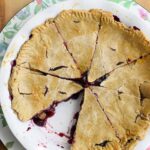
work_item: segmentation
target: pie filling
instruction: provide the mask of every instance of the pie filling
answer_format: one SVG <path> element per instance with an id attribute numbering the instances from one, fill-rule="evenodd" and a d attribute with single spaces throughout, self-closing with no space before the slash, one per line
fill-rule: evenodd
<path id="1" fill-rule="evenodd" d="M 100 86 L 102 82 L 106 81 L 104 80 L 108 80 L 107 79 L 109 75 L 110 74 L 105 74 L 104 76 L 100 77 L 100 78 L 95 80 L 95 81 L 91 83 L 91 85 L 96 86 Z"/>
<path id="2" fill-rule="evenodd" d="M 67 68 L 67 66 L 57 66 L 59 67 L 51 68 L 50 67 L 49 71 L 55 71 L 63 68 Z"/>
<path id="3" fill-rule="evenodd" d="M 95 146 L 106 147 L 106 145 L 110 142 L 112 141 L 104 140 L 106 141 L 101 142 L 103 143 L 95 144 Z"/>
<path id="4" fill-rule="evenodd" d="M 120 22 L 121 22 L 119 17 L 115 15 L 113 15 L 115 21 Z"/>
<path id="5" fill-rule="evenodd" d="M 54 102 L 48 109 L 44 110 L 40 113 L 34 116 L 32 119 L 35 124 L 42 127 L 46 125 L 47 119 L 55 115 L 55 110 L 56 108 L 59 104 L 60 103 L 67 101 L 71 99 L 74 100 L 78 99 L 78 98 L 81 94 L 82 92 L 83 94 L 83 91 L 79 91 L 79 92 L 72 95 L 68 98 L 67 99 L 60 102 Z M 75 117 L 74 115 L 74 119 L 78 119 L 78 115 L 77 113 Z"/>
<path id="6" fill-rule="evenodd" d="M 120 22 L 121 22 L 119 17 L 115 15 L 113 15 L 115 21 Z M 132 27 L 130 27 L 136 30 L 140 31 L 140 29 L 138 27 L 134 26 Z"/>
<path id="7" fill-rule="evenodd" d="M 118 79 L 111 82 L 111 77 L 115 74 L 117 70 L 126 68 L 126 66 L 133 68 L 133 71 L 137 70 L 135 69 L 133 64 L 135 64 L 140 60 L 141 65 L 146 57 L 150 55 L 147 51 L 144 53 L 136 54 L 133 52 L 134 57 L 133 58 L 128 55 L 126 59 L 122 58 L 122 54 L 117 53 L 118 49 L 117 44 L 112 44 L 109 48 L 109 52 L 114 55 L 116 53 L 117 57 L 112 57 L 115 59 L 113 69 L 108 67 L 104 61 L 101 67 L 103 71 L 100 76 L 95 79 L 91 82 L 89 81 L 90 71 L 93 68 L 92 63 L 94 60 L 97 48 L 98 48 L 98 41 L 101 35 L 100 32 L 104 25 L 101 25 L 99 18 L 100 14 L 105 16 L 103 21 L 107 23 L 112 21 L 112 24 L 118 23 L 120 28 L 121 24 L 120 18 L 116 17 L 118 16 L 103 13 L 97 10 L 92 10 L 91 12 L 98 16 L 93 18 L 88 14 L 90 19 L 94 20 L 97 24 L 97 31 L 93 36 L 91 33 L 91 38 L 95 39 L 95 43 L 94 47 L 91 51 L 90 55 L 90 60 L 89 64 L 88 69 L 84 70 L 85 68 L 79 65 L 74 54 L 70 51 L 70 47 L 74 49 L 74 45 L 70 39 L 64 38 L 68 36 L 62 32 L 63 27 L 67 31 L 66 27 L 62 24 L 58 27 L 58 23 L 65 18 L 66 12 L 62 13 L 59 18 L 53 21 L 58 33 L 62 39 L 66 50 L 68 52 L 76 66 L 77 70 L 81 73 L 80 78 L 61 77 L 59 74 L 54 74 L 51 72 L 61 71 L 65 71 L 62 69 L 66 69 L 69 67 L 66 65 L 61 65 L 54 67 L 49 68 L 50 73 L 37 68 L 31 67 L 29 64 L 29 68 L 23 65 L 22 67 L 46 77 L 54 77 L 75 83 L 83 88 L 78 92 L 72 92 L 76 93 L 60 101 L 54 100 L 52 104 L 48 108 L 41 111 L 32 117 L 33 122 L 38 126 L 42 127 L 45 126 L 48 119 L 49 118 L 55 115 L 55 111 L 57 106 L 62 102 L 70 100 L 77 100 L 82 93 L 83 97 L 80 107 L 81 107 L 80 111 L 75 114 L 73 118 L 77 121 L 72 127 L 70 131 L 70 136 L 67 136 L 62 133 L 59 133 L 60 138 L 64 136 L 68 138 L 68 143 L 73 145 L 71 149 L 76 150 L 76 142 L 80 143 L 78 146 L 82 149 L 96 150 L 103 149 L 108 149 L 110 148 L 118 150 L 123 149 L 127 150 L 139 140 L 143 138 L 145 132 L 149 126 L 148 123 L 148 116 L 150 115 L 150 111 L 148 110 L 148 106 L 150 106 L 149 99 L 150 98 L 147 92 L 143 92 L 143 89 L 149 85 L 147 85 L 143 88 L 144 82 L 150 81 L 147 75 L 143 75 L 146 80 L 145 81 L 141 81 L 138 90 L 139 96 L 130 86 L 125 87 L 124 80 L 117 73 Z M 85 110 L 87 110 L 84 106 L 85 96 L 84 92 L 89 90 L 93 94 L 94 104 L 98 108 L 96 113 L 100 114 L 105 121 L 96 120 L 97 117 L 93 119 L 97 121 L 88 126 L 91 122 L 87 122 L 87 124 L 85 124 L 85 128 L 90 130 L 90 125 L 94 131 L 93 139 L 86 139 L 86 137 L 81 135 L 78 126 L 82 126 L 82 122 L 80 116 L 84 116 Z M 74 11 L 70 11 L 67 20 L 71 15 L 75 18 L 71 20 L 71 25 L 78 37 L 82 39 L 86 35 L 86 29 L 84 32 L 85 24 L 89 22 L 81 18 L 87 17 L 84 13 Z M 93 127 L 95 123 L 101 124 L 102 121 L 107 127 L 103 126 L 107 132 L 108 128 L 111 133 L 109 138 L 103 135 L 97 135 L 99 131 L 95 131 Z M 44 97 L 48 96 L 51 91 L 48 85 L 45 85 L 43 92 Z M 29 96 L 33 93 L 22 92 L 18 87 L 19 94 L 23 96 Z M 67 92 L 59 89 L 57 94 L 63 96 L 67 94 Z M 11 64 L 11 72 L 13 71 L 13 67 L 18 66 L 15 59 Z M 127 28 L 129 29 L 131 28 L 136 32 L 140 32 L 140 29 L 135 26 Z M 89 109 L 89 113 L 92 113 L 92 118 L 96 116 L 93 109 Z M 85 146 L 87 145 L 82 143 L 76 138 L 81 138 L 85 144 L 87 142 L 88 147 Z M 125 122 L 126 114 L 129 115 L 130 120 Z M 92 73 L 94 76 L 100 73 L 95 69 L 96 71 Z M 9 99 L 13 100 L 15 96 L 11 94 Z M 127 32 L 126 31 L 125 27 L 122 27 L 123 32 Z M 67 33 L 71 36 L 76 40 L 73 34 Z M 127 101 L 126 103 L 126 98 L 130 100 L 129 105 Z M 108 56 L 101 51 L 101 55 Z M 46 50 L 46 59 L 49 53 Z M 86 104 L 91 102 L 86 99 Z M 124 108 L 129 107 L 129 112 Z M 143 44 L 148 45 L 148 41 L 147 41 Z M 30 35 L 29 40 L 32 38 L 32 34 Z M 104 91 L 104 92 L 99 95 L 100 91 Z M 88 132 L 87 136 L 92 133 Z M 90 28 L 95 28 L 95 25 Z M 105 59 L 105 56 L 100 58 Z M 82 30 L 79 29 L 80 25 Z M 101 95 L 105 96 L 104 99 Z M 107 83 L 108 80 L 111 83 Z M 79 14 L 83 14 L 80 16 Z M 113 18 L 113 20 L 109 18 Z M 127 74 L 125 71 L 125 75 Z M 127 90 L 131 90 L 130 92 Z"/>
<path id="8" fill-rule="evenodd" d="M 32 118 L 33 122 L 38 126 L 41 126 L 42 127 L 46 125 L 47 119 L 55 115 L 55 108 L 56 108 L 58 104 L 59 103 L 55 102 L 50 106 L 51 107 L 43 111 L 39 114 L 38 114 Z"/>

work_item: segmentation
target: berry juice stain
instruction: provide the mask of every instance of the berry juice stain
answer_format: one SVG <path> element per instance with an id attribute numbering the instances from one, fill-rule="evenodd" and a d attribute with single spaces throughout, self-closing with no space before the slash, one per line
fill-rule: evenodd
<path id="1" fill-rule="evenodd" d="M 55 114 L 55 110 L 58 104 L 57 102 L 54 103 L 52 103 L 54 104 L 47 109 L 43 111 L 39 114 L 37 114 L 37 115 L 33 117 L 33 121 L 37 126 L 44 127 L 46 125 L 47 119 L 54 116 Z"/>
<path id="2" fill-rule="evenodd" d="M 115 21 L 120 22 L 120 18 L 115 15 L 113 15 Z"/>

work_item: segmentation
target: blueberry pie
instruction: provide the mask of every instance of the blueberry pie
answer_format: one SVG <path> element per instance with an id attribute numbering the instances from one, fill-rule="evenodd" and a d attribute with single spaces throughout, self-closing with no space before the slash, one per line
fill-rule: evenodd
<path id="1" fill-rule="evenodd" d="M 23 45 L 20 50 L 16 59 L 16 63 L 12 70 L 11 76 L 9 82 L 9 89 L 12 100 L 12 109 L 17 113 L 18 117 L 21 121 L 26 121 L 32 119 L 40 126 L 44 125 L 42 120 L 46 121 L 48 117 L 47 115 L 52 116 L 56 105 L 63 101 L 69 100 L 73 96 L 77 96 L 80 92 L 84 95 L 76 126 L 74 128 L 75 131 L 73 135 L 71 150 L 133 150 L 138 141 L 143 139 L 150 124 L 150 43 L 141 31 L 136 27 L 128 27 L 122 23 L 118 17 L 108 12 L 96 9 L 87 11 L 77 10 L 67 10 L 60 13 L 54 18 L 50 19 L 43 24 L 33 30 L 28 40 Z"/>

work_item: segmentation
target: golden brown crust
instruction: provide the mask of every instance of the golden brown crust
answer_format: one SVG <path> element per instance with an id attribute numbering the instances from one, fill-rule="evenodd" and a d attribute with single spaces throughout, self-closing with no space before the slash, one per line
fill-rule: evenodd
<path id="1" fill-rule="evenodd" d="M 68 80 L 64 80 L 56 77 L 47 75 L 47 76 L 41 74 L 27 69 L 18 67 L 14 67 L 12 75 L 9 82 L 9 86 L 11 90 L 11 94 L 13 95 L 12 103 L 12 107 L 17 113 L 20 120 L 25 121 L 29 120 L 30 119 L 36 114 L 40 112 L 45 109 L 46 109 L 56 101 L 59 102 L 68 99 L 71 95 L 76 93 L 83 89 L 82 88 L 81 86 L 73 82 Z M 62 94 L 62 92 L 64 93 L 66 94 Z M 26 110 L 23 109 L 26 108 Z"/>
<path id="2" fill-rule="evenodd" d="M 142 42 L 144 47 L 148 47 L 148 48 L 150 47 L 150 43 L 148 38 L 139 30 L 135 30 L 133 27 L 129 27 L 122 23 L 123 22 L 118 22 L 111 18 L 107 16 L 102 15 L 101 20 L 104 24 L 111 24 L 116 26 L 117 28 L 122 30 L 129 35 L 129 36 L 137 39 Z"/>
<path id="3" fill-rule="evenodd" d="M 36 114 L 45 109 L 55 101 L 62 101 L 83 88 L 72 80 L 61 79 L 62 77 L 67 79 L 74 78 L 80 78 L 82 73 L 88 72 L 88 81 L 92 82 L 109 73 L 108 78 L 100 84 L 104 87 L 91 87 L 92 91 L 85 87 L 84 101 L 78 122 L 75 137 L 75 142 L 70 149 L 75 150 L 131 150 L 135 147 L 136 143 L 144 137 L 145 133 L 149 126 L 150 116 L 150 96 L 149 92 L 150 88 L 150 43 L 144 34 L 140 31 L 132 27 L 128 27 L 122 23 L 117 21 L 115 17 L 111 13 L 97 9 L 93 9 L 88 11 L 80 10 L 66 10 L 57 15 L 56 17 L 48 20 L 43 24 L 34 29 L 31 34 L 31 38 L 23 45 L 16 60 L 17 64 L 13 69 L 9 84 L 9 89 L 13 97 L 12 107 L 17 113 L 20 120 L 25 121 L 29 120 Z M 45 87 L 50 90 L 44 96 Z M 63 95 L 58 91 L 63 91 Z M 26 106 L 26 111 L 23 110 Z"/>
<path id="4" fill-rule="evenodd" d="M 112 90 L 119 91 L 119 92 L 134 96 L 135 97 L 139 98 L 141 103 L 141 114 L 145 119 L 149 120 L 150 118 L 150 113 L 149 109 L 150 103 L 150 93 L 149 95 L 150 87 L 150 64 L 149 66 L 150 59 L 150 55 L 147 56 L 142 58 L 131 64 L 121 68 L 119 68 L 113 71 L 109 77 L 108 76 L 107 80 L 102 83 L 102 86 Z"/>
<path id="5" fill-rule="evenodd" d="M 31 38 L 22 46 L 19 53 L 17 57 L 17 65 L 28 68 L 37 69 L 53 75 L 56 75 L 60 77 L 71 78 L 77 78 L 81 77 L 80 71 L 78 69 L 75 63 L 72 59 L 72 58 L 66 49 L 64 45 L 63 41 L 58 33 L 54 23 L 53 23 L 51 19 L 47 21 L 42 25 L 33 30 L 31 34 Z"/>
<path id="6" fill-rule="evenodd" d="M 131 61 L 135 60 L 142 56 L 144 56 L 150 53 L 150 43 L 143 33 L 140 31 L 133 28 L 127 26 L 120 22 L 115 21 L 113 17 L 106 13 L 107 14 L 103 13 L 105 14 L 101 16 L 101 28 L 98 36 L 98 40 L 96 48 L 91 67 L 88 78 L 89 82 L 92 82 L 98 78 L 110 72 L 115 69 L 124 65 L 131 62 L 129 61 Z"/>
<path id="7" fill-rule="evenodd" d="M 120 137 L 120 142 L 124 149 L 129 149 L 129 147 L 134 147 L 135 143 L 136 143 L 143 138 L 146 132 L 149 127 L 150 123 L 146 120 L 141 118 L 141 111 L 142 107 L 140 104 L 140 98 L 135 97 L 127 94 L 122 93 L 120 94 L 116 91 L 109 90 L 105 88 L 97 87 L 91 87 L 92 91 L 97 95 L 99 103 L 100 103 L 106 114 L 112 124 L 113 128 L 117 131 L 118 135 L 119 139 Z"/>
<path id="8" fill-rule="evenodd" d="M 67 46 L 69 51 L 72 55 L 77 63 L 78 66 L 82 74 L 86 72 L 89 69 L 93 55 L 93 54 L 95 50 L 95 45 L 99 28 L 100 24 L 100 18 L 101 14 L 94 11 L 82 11 L 71 10 L 67 11 L 64 11 L 59 14 L 55 19 L 54 21 L 59 31 L 63 38 L 63 39 Z"/>
<path id="9" fill-rule="evenodd" d="M 80 114 L 75 135 L 75 142 L 72 147 L 71 150 L 121 150 L 121 147 L 119 141 L 115 135 L 115 133 L 102 110 L 100 108 L 95 96 L 94 95 L 91 91 L 91 90 L 87 88 L 84 93 L 84 102 Z"/>
<path id="10" fill-rule="evenodd" d="M 75 17 L 81 20 L 83 19 L 84 20 L 89 20 L 87 19 L 99 21 L 100 17 L 100 13 L 99 15 L 100 10 L 99 12 L 94 10 L 87 11 L 85 10 L 65 10 L 63 11 L 56 16 L 54 20 L 57 21 L 61 21 L 68 18 L 68 17 L 72 18 L 70 17 Z"/>

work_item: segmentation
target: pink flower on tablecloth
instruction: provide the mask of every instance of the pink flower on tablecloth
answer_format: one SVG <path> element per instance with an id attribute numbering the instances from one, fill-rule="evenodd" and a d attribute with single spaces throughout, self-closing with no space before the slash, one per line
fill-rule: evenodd
<path id="1" fill-rule="evenodd" d="M 141 17 L 142 18 L 146 20 L 148 17 L 148 12 L 147 14 L 146 10 L 142 9 L 139 9 L 139 13 Z"/>
<path id="2" fill-rule="evenodd" d="M 145 150 L 150 150 L 150 145 L 149 147 Z"/>
<path id="3" fill-rule="evenodd" d="M 42 0 L 36 0 L 38 5 L 41 5 L 42 4 Z"/>

